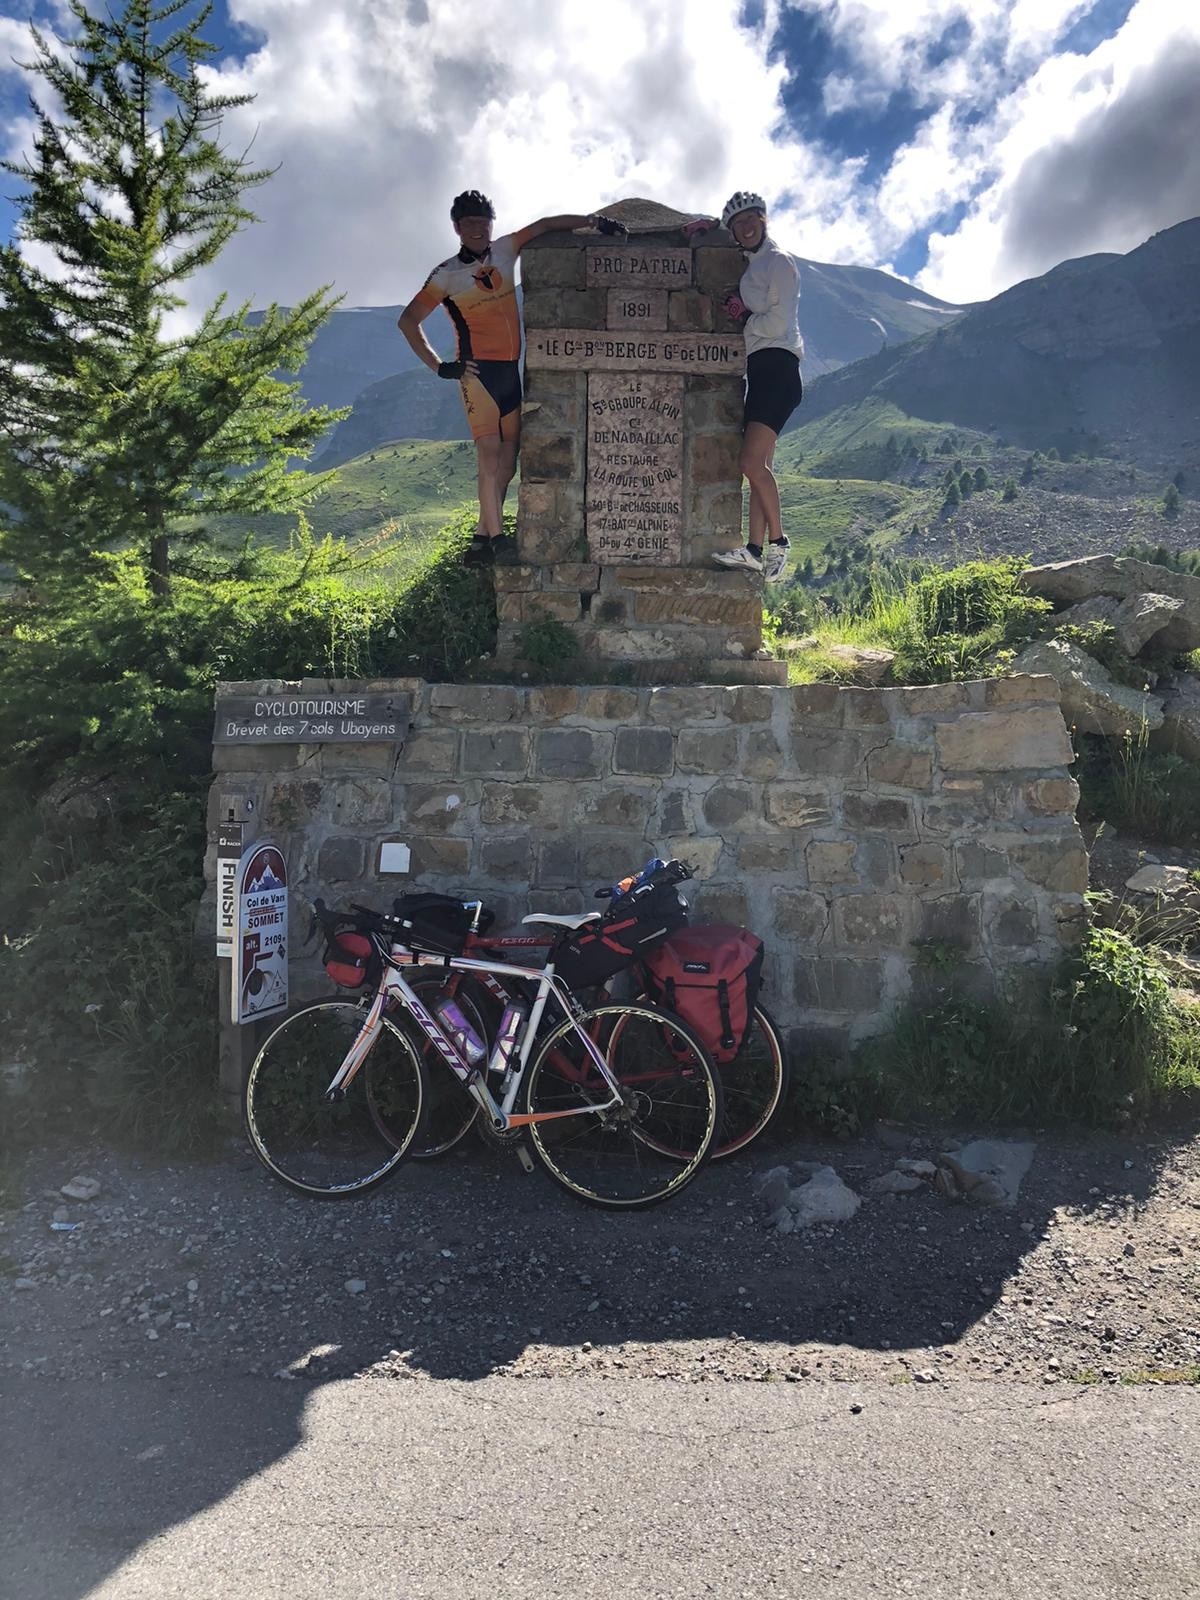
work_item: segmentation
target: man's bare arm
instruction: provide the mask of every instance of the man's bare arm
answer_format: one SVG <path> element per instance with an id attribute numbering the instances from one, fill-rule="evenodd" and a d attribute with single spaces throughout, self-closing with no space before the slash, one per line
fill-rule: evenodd
<path id="1" fill-rule="evenodd" d="M 583 228 L 596 228 L 598 214 L 581 215 L 577 214 L 563 214 L 541 219 L 515 232 L 513 236 L 515 249 L 518 254 L 530 241 L 548 232 L 557 231 L 571 231 Z"/>
<path id="2" fill-rule="evenodd" d="M 422 323 L 429 312 L 420 307 L 417 300 L 413 300 L 405 307 L 398 320 L 398 328 L 419 360 L 431 370 L 436 372 L 442 360 L 429 342 L 423 330 Z"/>

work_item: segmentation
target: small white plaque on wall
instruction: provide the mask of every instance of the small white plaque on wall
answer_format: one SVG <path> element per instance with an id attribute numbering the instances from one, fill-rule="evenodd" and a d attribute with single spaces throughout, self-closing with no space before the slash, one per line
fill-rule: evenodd
<path id="1" fill-rule="evenodd" d="M 379 873 L 407 874 L 410 869 L 411 853 L 408 844 L 396 842 L 385 842 L 380 846 Z"/>

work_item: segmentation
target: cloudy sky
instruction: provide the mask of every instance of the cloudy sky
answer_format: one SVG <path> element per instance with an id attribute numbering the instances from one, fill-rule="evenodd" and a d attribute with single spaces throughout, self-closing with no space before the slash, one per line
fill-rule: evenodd
<path id="1" fill-rule="evenodd" d="M 503 229 L 561 210 L 587 211 L 623 196 L 649 196 L 687 211 L 717 211 L 730 190 L 751 187 L 768 197 L 775 236 L 807 258 L 885 267 L 952 303 L 983 299 L 1070 256 L 1131 249 L 1152 233 L 1200 212 L 1200 0 L 502 0 L 218 0 L 207 33 L 222 48 L 213 73 L 219 89 L 256 97 L 226 120 L 226 142 L 281 170 L 253 201 L 262 221 L 233 242 L 196 295 L 226 288 L 239 299 L 288 301 L 328 281 L 353 304 L 391 304 L 409 299 L 432 264 L 452 249 L 447 202 L 459 188 L 480 186 L 494 197 Z M 27 54 L 27 18 L 51 18 L 59 0 L 0 0 L 0 145 L 10 156 L 28 136 L 27 83 L 10 58 Z M 0 201 L 0 231 L 12 226 L 12 208 Z"/>

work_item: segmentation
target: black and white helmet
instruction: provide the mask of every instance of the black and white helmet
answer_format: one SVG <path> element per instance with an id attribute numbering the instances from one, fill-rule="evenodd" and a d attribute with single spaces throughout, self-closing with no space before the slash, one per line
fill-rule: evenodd
<path id="1" fill-rule="evenodd" d="M 733 194 L 724 206 L 721 217 L 722 226 L 727 228 L 734 217 L 744 211 L 755 210 L 765 215 L 767 207 L 764 199 L 754 192 L 739 191 Z"/>

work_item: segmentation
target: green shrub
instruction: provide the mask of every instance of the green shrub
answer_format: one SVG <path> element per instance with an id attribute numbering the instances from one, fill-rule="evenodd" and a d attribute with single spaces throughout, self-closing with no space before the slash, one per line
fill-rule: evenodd
<path id="1" fill-rule="evenodd" d="M 205 800 L 211 759 L 212 695 L 217 680 L 313 676 L 456 676 L 495 646 L 495 612 L 491 578 L 462 568 L 460 557 L 471 523 L 462 517 L 444 531 L 428 559 L 398 588 L 380 583 L 358 553 L 304 539 L 286 554 L 245 552 L 239 578 L 175 577 L 169 602 L 151 601 L 136 568 L 117 559 L 106 582 L 82 596 L 61 592 L 14 612 L 0 644 L 0 736 L 11 758 L 0 806 L 0 1017 L 7 1059 L 25 1063 L 24 1092 L 0 1102 L 9 1130 L 74 1127 L 172 1148 L 196 1148 L 216 1127 L 216 1024 L 212 940 L 193 941 L 193 925 L 203 886 Z M 30 796 L 68 772 L 100 780 L 111 816 L 101 825 L 44 827 Z"/>
<path id="2" fill-rule="evenodd" d="M 22 608 L 0 643 L 0 738 L 14 764 L 36 780 L 70 763 L 96 767 L 162 762 L 176 772 L 207 772 L 211 738 L 211 703 L 216 681 L 276 677 L 459 676 L 469 662 L 495 649 L 495 608 L 491 578 L 463 568 L 458 556 L 471 528 L 464 516 L 443 530 L 424 563 L 400 589 L 371 580 L 371 566 L 331 541 L 302 543 L 290 552 L 249 552 L 244 575 L 216 581 L 178 576 L 168 602 L 151 601 L 136 565 L 116 561 L 109 580 L 80 595 L 56 594 L 50 602 Z"/>
<path id="3" fill-rule="evenodd" d="M 47 837 L 30 807 L 6 792 L 0 842 L 4 855 L 5 936 L 0 942 L 0 1010 L 7 1051 L 27 1065 L 25 1092 L 8 1104 L 9 1116 L 30 1133 L 88 1129 L 169 1149 L 196 1148 L 208 1142 L 217 1128 L 215 972 L 210 940 L 199 949 L 192 938 L 204 845 L 203 795 L 131 787 L 120 796 L 116 813 L 100 832 Z"/>
<path id="4" fill-rule="evenodd" d="M 540 615 L 525 625 L 520 633 L 519 646 L 520 654 L 537 671 L 548 675 L 569 672 L 580 652 L 579 642 L 574 633 L 561 621 Z"/>
<path id="5" fill-rule="evenodd" d="M 1146 720 L 1120 737 L 1076 734 L 1078 780 L 1081 792 L 1080 812 L 1087 821 L 1108 823 L 1120 833 L 1130 833 L 1145 841 L 1173 845 L 1200 843 L 1200 764 L 1174 752 L 1151 751 Z"/>
<path id="6" fill-rule="evenodd" d="M 1147 688 L 1146 669 L 1128 655 L 1120 646 L 1115 629 L 1112 624 L 1101 621 L 1063 625 L 1056 630 L 1057 637 L 1081 649 L 1106 669 L 1117 682 L 1141 689 Z"/>
<path id="7" fill-rule="evenodd" d="M 1166 971 L 1158 954 L 1114 929 L 1092 928 L 1085 937 L 1077 956 L 1066 961 L 1050 984 L 1032 974 L 1021 991 L 1004 1002 L 983 1003 L 951 993 L 932 1007 L 923 999 L 901 1011 L 890 1032 L 861 1046 L 858 1067 L 877 1083 L 884 1112 L 898 1117 L 1035 1125 L 1076 1122 L 1105 1126 L 1119 1123 L 1132 1114 L 1150 1116 L 1167 1111 L 1181 1095 L 1200 1098 L 1200 1020 L 1172 1002 Z"/>

